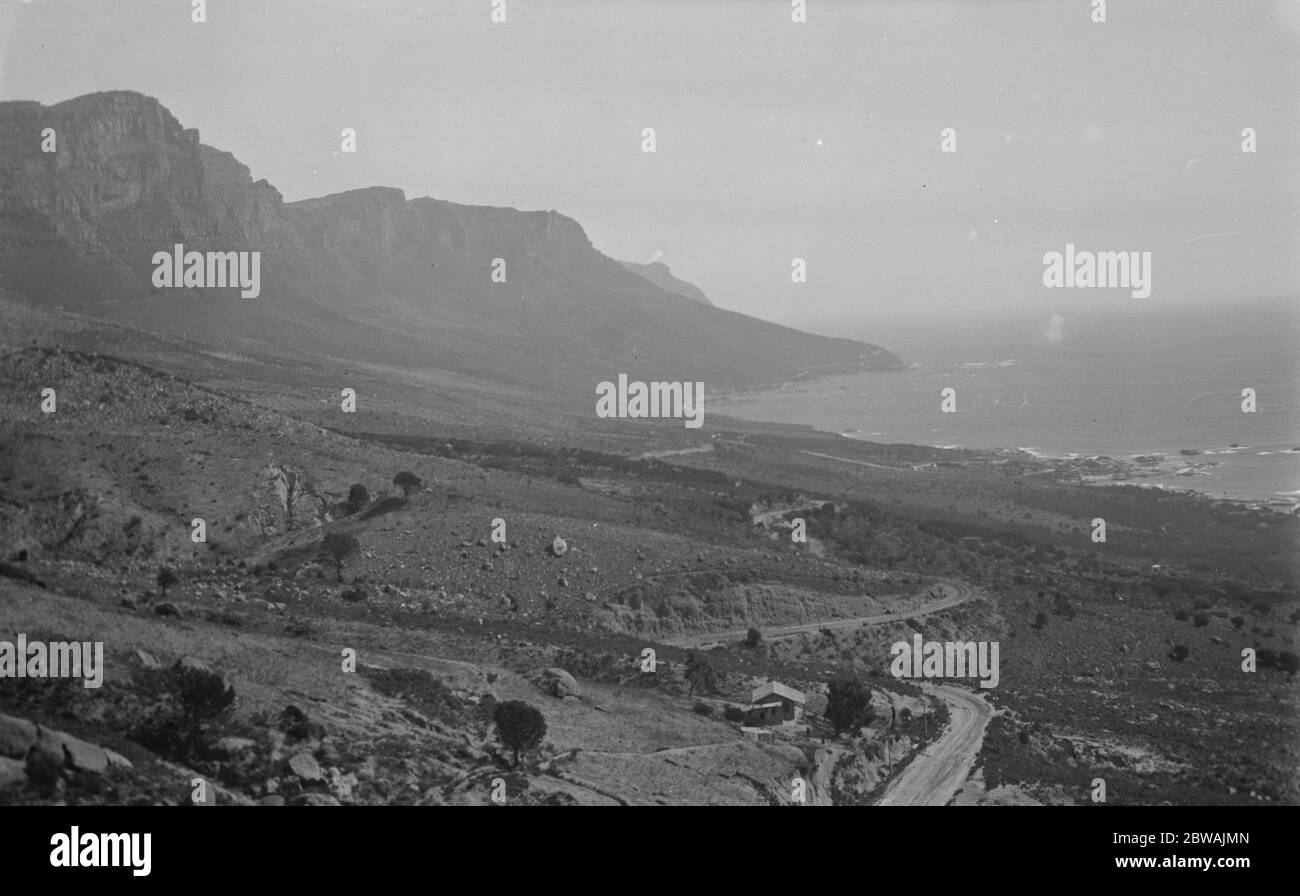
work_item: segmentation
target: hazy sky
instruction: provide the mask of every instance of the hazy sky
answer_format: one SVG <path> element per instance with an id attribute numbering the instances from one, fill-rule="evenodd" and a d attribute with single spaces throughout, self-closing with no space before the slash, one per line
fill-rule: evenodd
<path id="1" fill-rule="evenodd" d="M 190 0 L 0 0 L 0 98 L 54 102 L 102 89 L 134 89 L 156 97 L 207 143 L 230 151 L 293 200 L 376 184 L 465 203 L 556 210 L 578 219 L 598 249 L 628 261 L 661 258 L 722 306 L 785 322 L 811 324 L 901 310 L 930 312 L 1008 306 L 1043 315 L 1138 302 L 1177 305 L 1263 295 L 1297 295 L 1300 2 L 1110 0 L 1105 24 L 1091 23 L 1092 0 L 808 1 L 807 24 L 792 24 L 787 0 L 505 0 L 507 23 L 490 22 L 492 1 L 208 0 L 206 24 L 190 22 Z M 1151 251 L 1153 292 L 1147 300 L 1120 289 L 1044 289 L 1042 255 L 1068 242 L 1081 249 Z M 358 153 L 339 152 L 343 127 L 358 130 Z M 790 283 L 790 261 L 807 258 L 808 283 Z M 657 153 L 641 152 L 641 129 L 656 128 Z M 957 153 L 940 152 L 940 131 L 956 129 Z M 1257 130 L 1258 153 L 1240 151 L 1245 127 Z"/>

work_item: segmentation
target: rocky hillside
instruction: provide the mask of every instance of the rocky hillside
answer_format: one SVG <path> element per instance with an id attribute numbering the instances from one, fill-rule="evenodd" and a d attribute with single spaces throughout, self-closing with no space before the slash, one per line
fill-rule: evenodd
<path id="1" fill-rule="evenodd" d="M 665 270 L 633 271 L 595 250 L 579 223 L 553 211 L 532 212 L 460 205 L 378 187 L 290 203 L 230 154 L 205 145 L 154 99 L 130 91 L 89 95 L 48 107 L 32 102 L 0 103 L 0 283 L 10 292 L 42 307 L 63 307 L 240 354 L 391 366 L 403 370 L 434 370 L 535 389 L 540 381 L 586 408 L 595 382 L 624 372 L 647 379 L 703 380 L 709 390 L 761 385 L 815 372 L 898 368 L 899 360 L 881 348 L 849 340 L 813 336 L 712 307 Z M 235 289 L 159 289 L 152 285 L 153 255 L 178 243 L 193 251 L 261 251 L 261 296 L 243 300 Z M 56 132 L 56 152 L 41 151 L 44 128 Z"/>

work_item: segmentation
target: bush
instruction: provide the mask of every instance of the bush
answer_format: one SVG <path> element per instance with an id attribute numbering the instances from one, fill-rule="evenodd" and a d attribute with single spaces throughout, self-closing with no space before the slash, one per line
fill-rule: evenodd
<path id="1" fill-rule="evenodd" d="M 514 753 L 513 767 L 518 767 L 520 753 L 534 749 L 541 744 L 547 730 L 544 717 L 538 709 L 522 701 L 512 700 L 499 703 L 494 710 L 493 719 L 497 729 L 497 735 L 502 745 Z"/>
<path id="2" fill-rule="evenodd" d="M 1245 624 L 1245 619 L 1241 616 L 1233 616 L 1230 621 L 1234 628 L 1238 630 L 1242 629 Z"/>
<path id="3" fill-rule="evenodd" d="M 762 642 L 762 632 L 756 627 L 750 627 L 747 632 L 746 637 L 743 643 L 746 647 L 755 648 Z"/>
<path id="4" fill-rule="evenodd" d="M 1300 658 L 1295 653 L 1288 651 L 1282 651 L 1277 658 L 1277 667 L 1288 674 L 1294 674 L 1300 670 Z"/>
<path id="5" fill-rule="evenodd" d="M 871 723 L 874 718 L 874 712 L 871 705 L 871 689 L 855 675 L 847 671 L 839 674 L 830 680 L 825 717 L 832 725 L 837 735 L 845 730 L 855 730 Z"/>
<path id="6" fill-rule="evenodd" d="M 1189 614 L 1187 610 L 1183 609 L 1180 609 L 1175 612 L 1174 617 L 1176 621 L 1185 622 L 1189 620 Z"/>
<path id="7" fill-rule="evenodd" d="M 1176 661 L 1181 662 L 1187 658 L 1190 654 L 1190 649 L 1184 645 L 1175 645 L 1173 649 L 1172 658 Z"/>
<path id="8" fill-rule="evenodd" d="M 1204 627 L 1209 625 L 1210 617 L 1205 612 L 1197 612 L 1193 619 L 1195 627 Z"/>
<path id="9" fill-rule="evenodd" d="M 702 702 L 696 702 L 693 707 L 694 712 L 702 716 L 709 717 L 714 714 L 714 708 L 709 704 Z"/>
<path id="10" fill-rule="evenodd" d="M 236 693 L 222 675 L 197 662 L 185 660 L 168 669 L 144 670 L 140 674 L 141 691 L 155 702 L 145 712 L 143 719 L 131 733 L 134 740 L 168 758 L 184 761 L 200 753 L 206 744 L 210 725 L 228 714 L 235 701 Z"/>
<path id="11" fill-rule="evenodd" d="M 1277 654 L 1274 650 L 1267 648 L 1262 648 L 1257 651 L 1257 666 L 1261 669 L 1274 668 L 1278 663 L 1278 658 Z"/>
<path id="12" fill-rule="evenodd" d="M 733 705 L 729 705 L 724 708 L 723 716 L 727 721 L 735 723 L 743 723 L 746 717 L 746 713 L 743 708 Z"/>

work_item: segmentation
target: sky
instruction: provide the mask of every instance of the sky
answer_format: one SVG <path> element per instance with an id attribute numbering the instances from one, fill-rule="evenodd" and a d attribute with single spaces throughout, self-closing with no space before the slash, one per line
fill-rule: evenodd
<path id="1" fill-rule="evenodd" d="M 828 333 L 845 322 L 904 313 L 954 318 L 1001 309 L 1049 318 L 1089 308 L 1231 306 L 1249 298 L 1299 296 L 1300 1 L 1110 0 L 1104 23 L 1093 23 L 1093 0 L 808 0 L 805 24 L 792 22 L 789 0 L 504 0 L 506 22 L 492 22 L 493 0 L 398 2 L 394 0 L 208 0 L 203 24 L 191 20 L 191 0 L 0 0 L 0 98 L 52 103 L 104 89 L 132 89 L 156 97 L 207 143 L 231 152 L 291 201 L 378 184 L 468 204 L 556 210 L 578 220 L 597 249 L 622 260 L 661 260 L 723 307 Z M 1044 252 L 1078 250 L 1152 252 L 1152 294 L 1136 300 L 1127 289 L 1045 288 Z M 357 152 L 341 152 L 341 129 L 357 131 Z M 791 282 L 794 258 L 806 259 L 807 283 Z M 1257 152 L 1242 152 L 1242 129 L 1255 129 Z M 940 148 L 945 127 L 956 133 L 956 152 Z M 643 152 L 643 128 L 655 130 L 655 153 Z"/>

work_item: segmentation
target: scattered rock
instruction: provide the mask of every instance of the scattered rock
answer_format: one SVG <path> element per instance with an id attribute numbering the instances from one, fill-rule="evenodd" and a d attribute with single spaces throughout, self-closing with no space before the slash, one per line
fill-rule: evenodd
<path id="1" fill-rule="evenodd" d="M 332 793 L 341 801 L 349 801 L 353 799 L 354 790 L 358 783 L 357 776 L 353 773 L 342 774 L 337 768 L 329 768 L 329 786 Z"/>
<path id="2" fill-rule="evenodd" d="M 0 790 L 13 785 L 20 785 L 25 783 L 27 779 L 26 765 L 22 760 L 0 757 Z"/>
<path id="3" fill-rule="evenodd" d="M 137 649 L 131 653 L 131 658 L 142 667 L 146 669 L 153 670 L 159 669 L 163 666 L 153 655 L 145 651 Z"/>
<path id="4" fill-rule="evenodd" d="M 553 539 L 549 549 L 550 552 L 553 556 L 560 557 L 564 556 L 568 550 L 567 542 L 557 534 Z"/>
<path id="5" fill-rule="evenodd" d="M 292 773 L 298 776 L 301 781 L 308 783 L 319 783 L 325 781 L 325 774 L 319 763 L 311 754 L 303 752 L 296 754 L 288 760 L 288 767 Z"/>
<path id="6" fill-rule="evenodd" d="M 221 758 L 230 759 L 240 758 L 254 751 L 256 747 L 256 742 L 250 739 L 230 736 L 219 739 L 213 747 Z"/>
<path id="7" fill-rule="evenodd" d="M 38 740 L 38 730 L 36 726 L 27 720 L 4 715 L 0 715 L 0 756 L 22 759 Z"/>
<path id="8" fill-rule="evenodd" d="M 593 603 L 597 602 L 598 598 L 596 594 L 589 591 L 584 594 L 584 599 L 589 602 Z"/>

